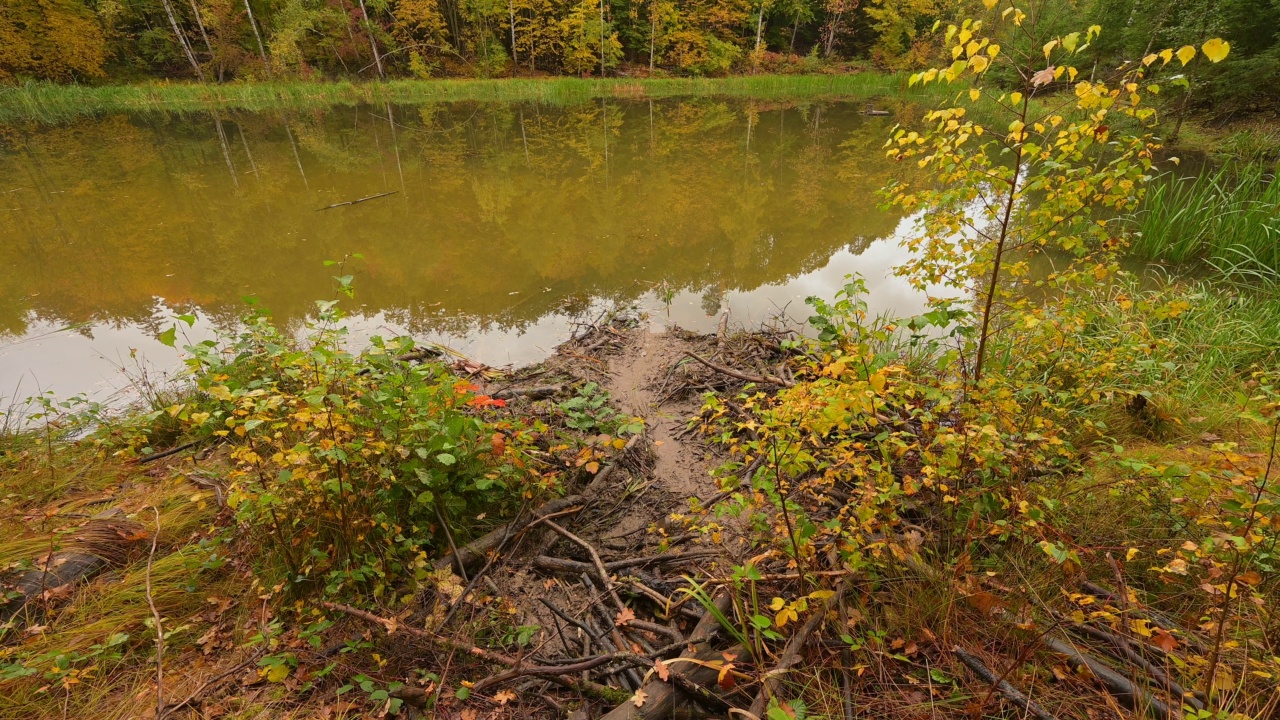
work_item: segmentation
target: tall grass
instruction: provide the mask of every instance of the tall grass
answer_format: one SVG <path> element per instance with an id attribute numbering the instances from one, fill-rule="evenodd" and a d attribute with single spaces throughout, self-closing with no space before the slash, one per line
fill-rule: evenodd
<path id="1" fill-rule="evenodd" d="M 1202 259 L 1231 274 L 1260 276 L 1280 280 L 1280 178 L 1256 164 L 1224 166 L 1212 172 L 1182 178 L 1166 175 L 1154 183 L 1141 208 L 1131 219 L 1140 234 L 1133 249 L 1143 256 L 1179 262 Z"/>
<path id="2" fill-rule="evenodd" d="M 574 104 L 602 97 L 642 99 L 687 96 L 718 96 L 762 98 L 865 97 L 887 94 L 921 94 L 919 89 L 908 89 L 905 74 L 858 73 L 839 75 L 769 75 L 716 78 L 622 79 L 585 79 L 573 78 L 477 80 L 473 79 L 395 80 L 376 82 L 347 82 L 284 81 L 261 83 L 204 84 L 163 82 L 124 86 L 86 86 L 33 82 L 0 90 L 0 122 L 28 119 L 44 122 L 61 122 L 78 116 L 117 112 L 187 112 L 217 109 L 258 111 L 275 110 L 303 110 L 336 105 L 382 103 L 413 104 L 443 101 L 532 102 L 556 105 Z"/>

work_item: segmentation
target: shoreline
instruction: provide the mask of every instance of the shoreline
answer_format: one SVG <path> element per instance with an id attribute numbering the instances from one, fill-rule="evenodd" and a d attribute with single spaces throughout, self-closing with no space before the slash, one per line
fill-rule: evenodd
<path id="1" fill-rule="evenodd" d="M 464 79 L 315 82 L 311 81 L 211 84 L 156 82 L 133 85 L 83 86 L 33 82 L 0 90 L 0 122 L 28 119 L 50 122 L 109 112 L 193 112 L 214 109 L 261 111 L 379 103 L 416 104 L 436 102 L 531 102 L 566 105 L 602 98 L 637 100 L 696 96 L 747 97 L 765 99 L 789 99 L 831 97 L 869 97 L 885 94 L 927 97 L 933 89 L 907 88 L 907 75 L 859 71 L 851 74 L 734 76 L 722 78 L 630 78 Z"/>

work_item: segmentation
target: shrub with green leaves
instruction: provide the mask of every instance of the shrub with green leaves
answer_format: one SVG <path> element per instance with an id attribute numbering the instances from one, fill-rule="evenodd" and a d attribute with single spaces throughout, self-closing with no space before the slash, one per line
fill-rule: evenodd
<path id="1" fill-rule="evenodd" d="M 194 434 L 233 443 L 228 502 L 240 531 L 263 548 L 268 567 L 284 572 L 295 591 L 322 582 L 328 595 L 364 590 L 380 596 L 395 581 L 425 578 L 430 556 L 442 552 L 451 540 L 462 541 L 469 518 L 512 511 L 518 501 L 547 488 L 554 480 L 533 468 L 526 450 L 538 428 L 495 414 L 504 402 L 476 393 L 477 388 L 439 363 L 408 364 L 395 358 L 414 347 L 408 337 L 389 342 L 374 337 L 370 349 L 356 355 L 345 349 L 346 337 L 335 302 L 321 302 L 319 318 L 300 339 L 277 328 L 266 313 L 253 313 L 237 336 L 187 347 L 199 392 L 195 400 L 167 409 Z"/>

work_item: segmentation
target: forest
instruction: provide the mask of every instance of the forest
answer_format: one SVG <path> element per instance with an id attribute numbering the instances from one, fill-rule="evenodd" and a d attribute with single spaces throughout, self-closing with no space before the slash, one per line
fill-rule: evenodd
<path id="1" fill-rule="evenodd" d="M 408 719 L 455 720 L 1274 720 L 1280 713 L 1280 136 L 1274 128 L 1280 58 L 1280 0 L 594 0 L 0 0 L 0 594 L 0 720 Z"/>
<path id="2" fill-rule="evenodd" d="M 0 82 L 19 83 L 34 79 L 63 82 L 120 84 L 160 78 L 221 82 L 289 79 L 571 76 L 713 76 L 741 73 L 811 73 L 859 67 L 910 71 L 924 66 L 942 49 L 931 28 L 982 7 L 978 0 L 535 0 L 233 0 L 4 0 L 0 17 Z M 1062 29 L 1082 22 L 1110 29 L 1081 55 L 1082 66 L 1107 67 L 1164 46 L 1180 47 L 1201 37 L 1221 37 L 1233 47 L 1233 63 L 1192 72 L 1196 90 L 1191 100 L 1221 116 L 1273 107 L 1280 96 L 1273 79 L 1280 70 L 1280 5 L 1272 0 L 1054 0 L 1037 9 L 1041 26 Z"/>

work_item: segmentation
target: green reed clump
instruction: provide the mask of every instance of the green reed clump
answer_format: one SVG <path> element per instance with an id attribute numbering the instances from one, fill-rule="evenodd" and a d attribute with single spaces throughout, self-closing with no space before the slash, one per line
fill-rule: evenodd
<path id="1" fill-rule="evenodd" d="M 1141 208 L 1131 219 L 1138 233 L 1133 249 L 1143 256 L 1179 262 L 1198 259 L 1206 260 L 1221 269 L 1237 275 L 1259 275 L 1280 279 L 1280 182 L 1274 173 L 1259 165 L 1229 165 L 1197 176 L 1179 178 L 1169 174 L 1153 183 Z"/>

